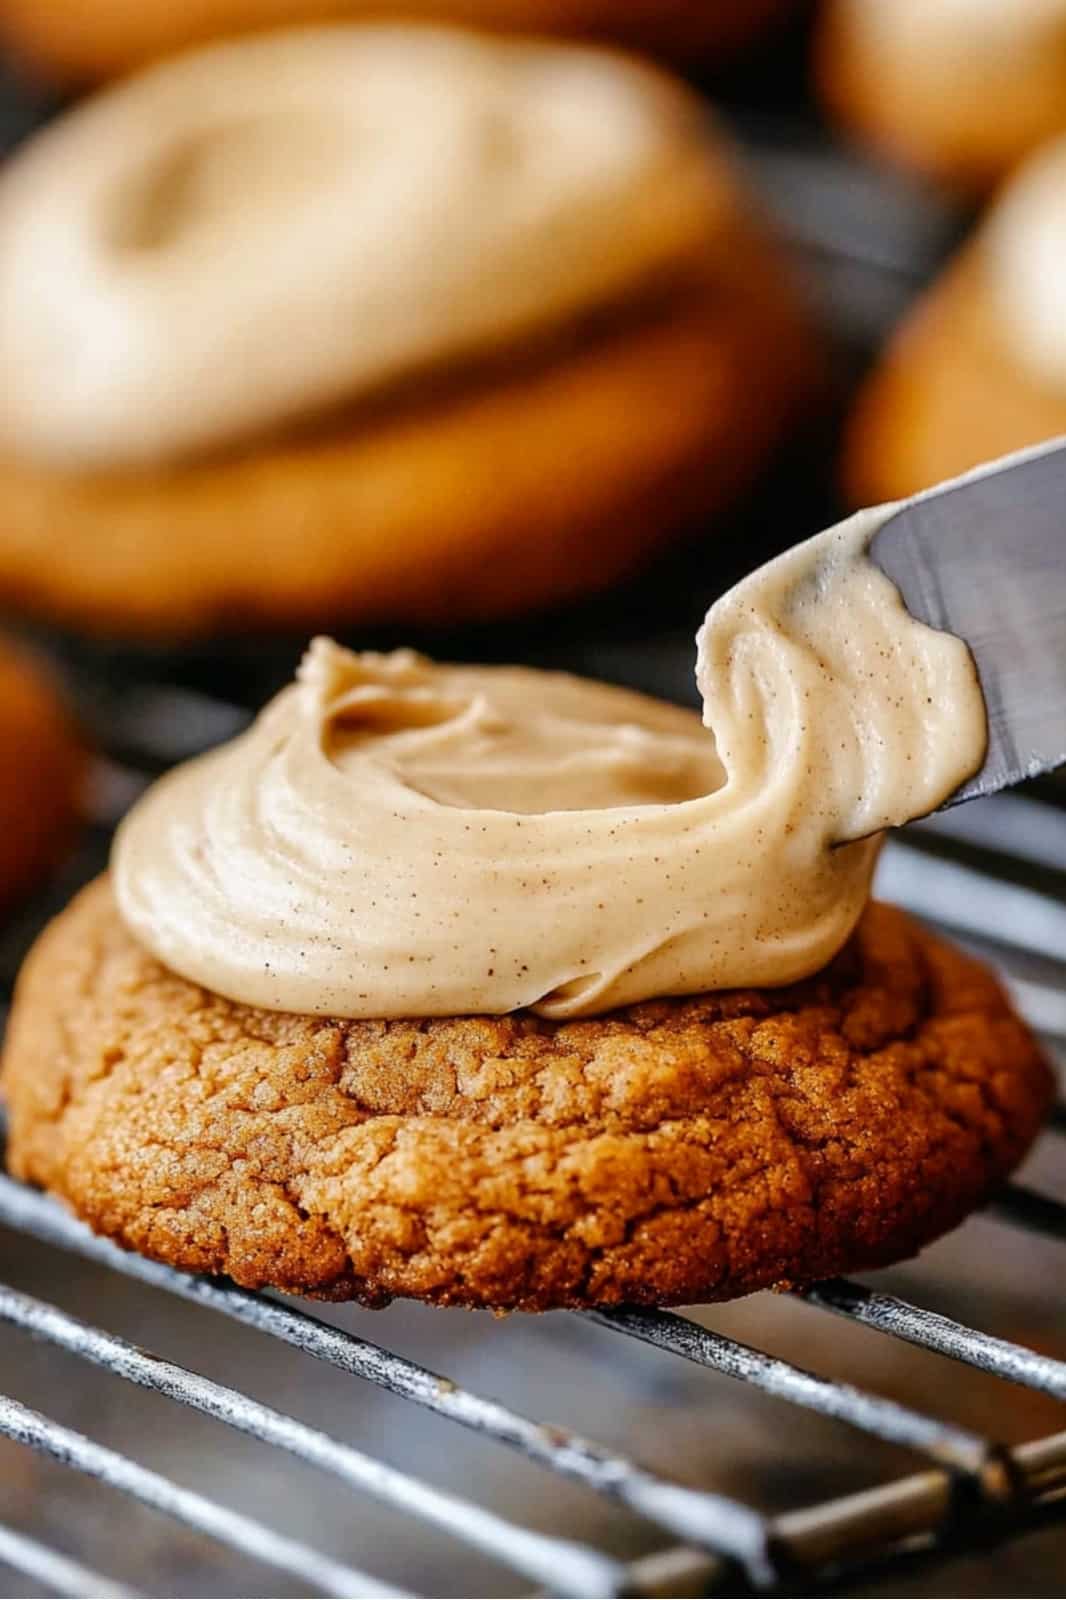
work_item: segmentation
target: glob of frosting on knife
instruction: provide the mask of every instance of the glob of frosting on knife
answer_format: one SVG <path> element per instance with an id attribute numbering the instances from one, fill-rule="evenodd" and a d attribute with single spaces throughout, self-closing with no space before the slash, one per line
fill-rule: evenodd
<path id="1" fill-rule="evenodd" d="M 316 639 L 296 677 L 239 739 L 169 774 L 143 797 L 120 828 L 112 863 L 120 910 L 132 932 L 171 969 L 221 994 L 259 1007 L 344 1017 L 418 1017 L 531 1009 L 549 1018 L 579 1018 L 643 999 L 740 986 L 786 984 L 815 972 L 845 944 L 866 902 L 882 829 L 935 808 L 981 765 L 987 736 L 983 698 L 967 646 L 912 619 L 890 581 L 866 558 L 867 545 L 892 508 L 880 507 L 798 546 L 752 575 L 713 605 L 699 634 L 696 676 L 705 711 L 699 716 L 611 686 L 529 669 L 439 665 L 410 652 L 360 655 Z"/>

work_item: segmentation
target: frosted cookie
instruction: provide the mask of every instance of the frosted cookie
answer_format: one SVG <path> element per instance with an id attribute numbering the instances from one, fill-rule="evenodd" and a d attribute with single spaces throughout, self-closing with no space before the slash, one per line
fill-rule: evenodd
<path id="1" fill-rule="evenodd" d="M 855 503 L 906 496 L 998 456 L 1066 432 L 1066 325 L 1062 319 L 1060 286 L 1066 267 L 1066 141 L 1059 139 L 1029 159 L 1004 189 L 975 235 L 908 316 L 859 393 L 846 433 L 843 466 L 846 494 Z"/>
<path id="2" fill-rule="evenodd" d="M 0 36 L 31 69 L 66 85 L 125 73 L 151 60 L 222 37 L 287 25 L 388 18 L 464 24 L 492 29 L 599 39 L 680 61 L 718 63 L 743 48 L 795 9 L 795 0 L 579 0 L 205 0 L 179 6 L 160 0 L 95 0 L 88 10 L 80 0 L 0 0 Z"/>
<path id="3" fill-rule="evenodd" d="M 828 110 L 856 135 L 899 162 L 963 192 L 977 193 L 990 187 L 1039 144 L 1066 129 L 1066 0 L 828 0 L 821 14 L 815 54 L 816 77 Z"/>
<path id="4" fill-rule="evenodd" d="M 734 499 L 810 400 L 815 358 L 784 269 L 756 221 L 702 104 L 654 70 L 612 53 L 441 29 L 368 25 L 288 32 L 215 47 L 152 70 L 72 111 L 23 149 L 0 177 L 0 360 L 13 378 L 0 401 L 0 599 L 76 624 L 121 632 L 187 634 L 225 627 L 384 621 L 450 623 L 522 612 L 606 586 Z"/>
<path id="5" fill-rule="evenodd" d="M 110 877 L 88 888 L 45 933 L 19 978 L 3 1064 L 13 1170 L 61 1196 L 97 1230 L 161 1260 L 263 1287 L 378 1303 L 394 1295 L 500 1309 L 708 1300 L 880 1265 L 918 1249 L 980 1202 L 1024 1154 L 1050 1102 L 1051 1072 L 991 974 L 868 896 L 882 828 L 940 804 L 983 762 L 987 718 L 967 646 L 914 621 L 864 552 L 885 513 L 874 511 L 789 552 L 716 602 L 701 632 L 697 664 L 705 718 L 615 687 L 524 668 L 442 666 L 408 652 L 357 655 L 319 639 L 291 684 L 238 740 L 167 775 L 140 799 L 117 833 Z"/>
<path id="6" fill-rule="evenodd" d="M 9 1156 L 14 1173 L 55 1191 L 98 1231 L 181 1269 L 227 1274 L 241 1284 L 373 1303 L 408 1295 L 443 1304 L 531 1310 L 593 1304 L 698 1302 L 875 1267 L 908 1255 L 962 1219 L 1021 1158 L 1047 1110 L 1049 1072 L 991 976 L 889 908 L 871 907 L 846 952 L 820 977 L 786 991 L 753 990 L 645 1003 L 590 1020 L 554 1023 L 531 1014 L 418 1021 L 341 1021 L 255 1010 L 218 997 L 168 971 L 129 936 L 102 881 L 57 920 L 31 959 L 21 984 L 3 1080 L 11 1117 Z"/>

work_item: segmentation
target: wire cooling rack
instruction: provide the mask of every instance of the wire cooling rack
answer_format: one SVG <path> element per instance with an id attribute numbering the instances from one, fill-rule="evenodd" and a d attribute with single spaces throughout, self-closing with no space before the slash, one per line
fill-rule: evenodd
<path id="1" fill-rule="evenodd" d="M 769 1394 L 794 1409 L 797 1429 L 813 1414 L 909 1452 L 921 1468 L 781 1515 L 766 1515 L 736 1495 L 714 1492 L 512 1407 L 296 1305 L 162 1267 L 95 1237 L 48 1198 L 0 1175 L 0 1226 L 192 1304 L 205 1324 L 221 1316 L 409 1402 L 615 1504 L 656 1531 L 655 1548 L 632 1559 L 547 1531 L 388 1463 L 233 1386 L 159 1356 L 38 1296 L 0 1283 L 0 1323 L 285 1453 L 481 1556 L 518 1581 L 501 1591 L 593 1596 L 812 1591 L 923 1557 L 1005 1541 L 1066 1513 L 1066 1431 L 1010 1447 L 988 1432 L 810 1370 L 673 1312 L 623 1309 L 574 1318 Z M 1049 1037 L 1066 1038 L 1066 903 L 1043 885 L 1066 884 L 1066 813 L 1049 801 L 1011 796 L 960 808 L 888 844 L 880 890 L 996 957 L 1023 1011 Z M 189 1487 L 8 1394 L 0 1399 L 0 1434 L 281 1574 L 301 1593 L 352 1596 L 410 1593 L 222 1500 Z M 100 763 L 95 786 L 95 825 L 69 877 L 84 878 L 100 863 L 116 817 L 158 766 L 232 731 L 246 719 L 244 709 L 180 688 L 149 685 L 122 697 L 123 718 L 104 707 L 115 756 Z M 808 1306 L 982 1371 L 1009 1385 L 1066 1402 L 1066 1363 L 857 1282 L 833 1281 L 807 1291 Z M 83 1596 L 140 1593 L 14 1525 L 0 1522 L 0 1561 L 51 1593 Z M 1037 1232 L 1066 1245 L 1066 1205 L 1015 1183 L 994 1202 L 992 1210 L 1011 1228 Z M 19 950 L 47 907 L 37 906 L 0 941 L 0 978 L 9 989 Z M 1060 1110 L 1046 1139 L 1061 1140 L 1066 1112 Z"/>

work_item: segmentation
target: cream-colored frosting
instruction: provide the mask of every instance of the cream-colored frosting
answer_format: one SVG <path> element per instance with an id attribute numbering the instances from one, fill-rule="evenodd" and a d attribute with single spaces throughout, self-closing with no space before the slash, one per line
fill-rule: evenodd
<path id="1" fill-rule="evenodd" d="M 1011 180 L 984 225 L 980 239 L 986 278 L 993 296 L 1001 332 L 1017 362 L 1038 382 L 1066 392 L 1066 319 L 1063 290 L 1066 279 L 1066 137 L 1052 142 L 1034 154 Z"/>
<path id="2" fill-rule="evenodd" d="M 297 676 L 241 738 L 163 778 L 136 806 L 119 831 L 113 863 L 119 906 L 131 930 L 170 967 L 219 993 L 263 1007 L 349 1016 L 419 1016 L 532 1008 L 551 1018 L 585 1015 L 641 999 L 731 986 L 782 984 L 814 972 L 844 944 L 866 901 L 881 829 L 934 808 L 978 767 L 985 747 L 985 709 L 968 649 L 958 640 L 917 623 L 863 551 L 887 511 L 865 512 L 759 570 L 713 606 L 698 639 L 697 676 L 705 718 L 612 687 L 525 669 L 439 666 L 415 654 L 357 655 L 318 639 Z"/>
<path id="3" fill-rule="evenodd" d="M 861 31 L 872 45 L 905 61 L 916 61 L 924 69 L 933 64 L 964 77 L 968 69 L 991 60 L 1020 68 L 1066 36 L 1066 0 L 841 0 L 851 27 Z M 988 114 L 994 117 L 995 107 L 988 107 Z"/>
<path id="4" fill-rule="evenodd" d="M 626 57 L 566 45 L 497 39 L 445 28 L 364 24 L 291 31 L 219 45 L 161 65 L 73 110 L 24 148 L 0 177 L 0 444 L 22 456 L 73 469 L 148 466 L 218 447 L 353 399 L 445 360 L 552 327 L 641 286 L 703 248 L 730 201 L 729 181 L 710 158 L 699 106 L 686 92 Z"/>

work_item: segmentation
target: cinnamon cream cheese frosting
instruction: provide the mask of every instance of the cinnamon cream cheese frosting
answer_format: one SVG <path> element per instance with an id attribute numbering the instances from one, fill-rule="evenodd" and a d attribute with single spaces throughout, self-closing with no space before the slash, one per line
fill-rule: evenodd
<path id="1" fill-rule="evenodd" d="M 846 941 L 866 902 L 881 829 L 934 808 L 979 767 L 987 738 L 983 700 L 967 646 L 910 618 L 893 586 L 864 555 L 890 507 L 863 513 L 763 567 L 713 606 L 698 637 L 697 673 L 704 718 L 610 686 L 532 670 L 443 666 L 411 653 L 355 654 L 319 638 L 289 686 L 238 740 L 168 775 L 137 804 L 118 833 L 113 864 L 119 907 L 132 932 L 170 968 L 220 994 L 264 1008 L 353 1017 L 411 1017 L 530 1009 L 556 1019 L 592 1014 L 646 998 L 743 985 L 782 985 L 818 970 Z"/>
<path id="2" fill-rule="evenodd" d="M 1063 282 L 1066 277 L 1066 138 L 1059 138 L 1038 151 L 1011 180 L 985 223 L 980 241 L 986 272 L 1003 336 L 1014 358 L 1036 381 L 1066 392 L 1066 318 L 1063 314 Z M 1062 11 L 1066 31 L 1066 3 Z"/>
<path id="3" fill-rule="evenodd" d="M 694 259 L 714 236 L 733 189 L 710 155 L 697 101 L 649 68 L 607 52 L 430 27 L 363 25 L 288 31 L 217 46 L 162 65 L 77 107 L 29 144 L 0 177 L 0 445 L 27 460 L 76 470 L 151 467 L 220 448 L 309 417 L 448 361 L 544 332 L 646 287 Z"/>

